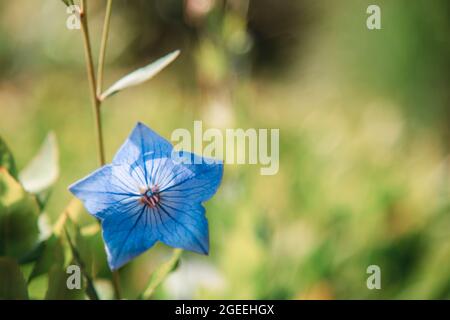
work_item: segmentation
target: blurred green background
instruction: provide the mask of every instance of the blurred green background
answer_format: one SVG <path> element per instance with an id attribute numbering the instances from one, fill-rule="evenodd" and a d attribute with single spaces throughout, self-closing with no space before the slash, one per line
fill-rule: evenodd
<path id="1" fill-rule="evenodd" d="M 196 0 L 114 0 L 105 76 L 106 87 L 125 74 L 175 49 L 181 49 L 181 55 L 170 67 L 148 83 L 126 90 L 107 100 L 102 108 L 107 159 L 111 158 L 137 121 L 142 121 L 167 138 L 175 128 L 193 129 L 193 120 L 202 120 L 205 127 L 230 128 L 280 128 L 280 172 L 273 176 L 260 176 L 258 166 L 226 165 L 224 180 L 218 194 L 206 204 L 210 227 L 211 249 L 208 257 L 185 253 L 179 267 L 157 290 L 155 298 L 317 299 L 380 298 L 410 299 L 450 298 L 450 199 L 449 195 L 450 107 L 450 2 L 445 0 L 346 1 Z M 67 10 L 61 1 L 4 1 L 0 3 L 0 136 L 9 144 L 20 170 L 28 163 L 49 131 L 55 131 L 60 153 L 60 175 L 45 211 L 55 222 L 71 198 L 66 187 L 97 167 L 95 137 L 84 61 L 81 31 L 66 29 Z M 158 245 L 120 270 L 125 297 L 134 298 L 141 291 L 151 272 L 169 254 L 166 246 Z M 94 52 L 98 52 L 106 1 L 89 1 L 90 29 Z M 383 29 L 370 31 L 366 26 L 368 4 L 379 4 Z M 368 290 L 366 267 L 380 265 L 382 278 L 382 290 Z M 95 282 L 103 296 L 108 298 L 111 290 L 107 271 L 98 271 Z M 46 274 L 31 283 L 30 298 L 41 298 Z"/>

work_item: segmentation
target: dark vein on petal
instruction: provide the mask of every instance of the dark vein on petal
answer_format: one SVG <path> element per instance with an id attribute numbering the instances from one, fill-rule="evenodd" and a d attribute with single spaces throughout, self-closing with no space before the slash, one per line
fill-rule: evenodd
<path id="1" fill-rule="evenodd" d="M 193 172 L 188 170 L 187 178 L 174 185 L 170 186 L 170 182 L 171 184 L 174 180 L 185 172 L 184 170 L 181 170 L 178 174 L 174 175 L 171 180 L 167 183 L 166 184 L 167 188 L 160 190 L 160 192 L 169 190 L 173 187 L 177 185 L 181 184 L 193 178 L 195 175 Z"/>
<path id="2" fill-rule="evenodd" d="M 145 206 L 141 211 L 139 216 L 136 220 L 132 227 L 129 231 L 126 237 L 125 236 L 125 241 L 123 241 L 122 245 L 119 249 L 119 253 L 118 251 L 117 256 L 118 259 L 121 255 L 123 248 L 124 247 L 129 236 L 136 226 L 140 219 L 142 215 L 145 210 Z"/>
<path id="3" fill-rule="evenodd" d="M 145 162 L 145 154 L 144 141 L 144 137 L 142 131 L 142 126 L 139 126 L 139 133 L 141 145 L 141 150 L 140 150 L 142 155 L 142 159 L 143 165 L 145 182 L 147 183 L 148 181 L 148 177 Z"/>
<path id="4" fill-rule="evenodd" d="M 157 206 L 169 216 L 174 222 L 178 224 L 183 228 L 189 233 L 190 233 L 195 241 L 203 251 L 203 252 L 207 253 L 208 251 L 203 245 L 194 233 L 183 224 L 178 221 L 169 214 L 162 206 L 158 204 Z"/>
<path id="5" fill-rule="evenodd" d="M 168 206 L 166 201 L 164 204 L 164 206 L 169 208 L 177 212 L 185 215 L 191 218 L 192 218 L 195 222 L 198 217 L 193 216 L 188 213 L 182 209 L 180 208 L 173 207 L 169 205 Z M 196 208 L 191 206 L 190 209 L 196 209 Z M 203 216 L 204 216 L 203 212 L 202 215 Z M 201 208 L 203 208 L 202 206 Z"/>

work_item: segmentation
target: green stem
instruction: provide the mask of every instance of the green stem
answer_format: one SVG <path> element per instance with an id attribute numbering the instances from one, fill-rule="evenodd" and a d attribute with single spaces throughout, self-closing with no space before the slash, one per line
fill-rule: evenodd
<path id="1" fill-rule="evenodd" d="M 90 43 L 88 27 L 87 18 L 87 12 L 86 1 L 82 0 L 81 5 L 80 20 L 83 37 L 83 41 L 84 45 L 87 71 L 90 87 L 92 104 L 93 109 L 96 132 L 98 155 L 99 162 L 102 167 L 105 163 L 105 160 L 103 138 L 101 117 L 100 108 L 101 103 L 97 96 L 96 91 L 96 85 L 92 52 Z"/>
<path id="2" fill-rule="evenodd" d="M 101 88 L 102 84 L 104 60 L 106 52 L 106 47 L 111 13 L 112 1 L 108 0 L 105 17 L 104 26 L 100 49 L 98 69 L 98 83 L 96 84 L 92 51 L 90 42 L 87 18 L 87 11 L 86 0 L 82 0 L 81 5 L 80 20 L 83 37 L 87 70 L 90 87 L 93 110 L 97 137 L 98 156 L 100 165 L 103 166 L 105 163 L 105 158 L 100 108 L 102 103 L 98 97 L 101 93 Z M 120 286 L 120 279 L 118 271 L 112 271 L 112 281 L 116 299 L 121 299 Z"/>
<path id="3" fill-rule="evenodd" d="M 97 77 L 97 97 L 100 97 L 102 92 L 104 68 L 105 58 L 106 54 L 106 50 L 109 32 L 109 28 L 112 8 L 112 0 L 107 0 L 105 16 L 103 29 L 101 42 L 98 62 Z"/>

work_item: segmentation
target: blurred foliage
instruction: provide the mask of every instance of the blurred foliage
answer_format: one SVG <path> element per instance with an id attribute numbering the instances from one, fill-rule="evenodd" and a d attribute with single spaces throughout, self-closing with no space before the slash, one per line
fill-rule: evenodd
<path id="1" fill-rule="evenodd" d="M 22 299 L 28 299 L 27 289 L 25 280 L 22 274 L 19 266 L 17 262 L 13 259 L 5 257 L 0 257 L 0 299 L 7 299 L 11 300 Z"/>
<path id="2" fill-rule="evenodd" d="M 36 199 L 26 193 L 21 186 L 9 173 L 5 168 L 0 168 L 0 256 L 5 256 L 14 257 L 20 259 L 22 255 L 31 250 L 37 241 L 39 233 L 37 223 L 39 209 Z"/>
<path id="3" fill-rule="evenodd" d="M 154 298 L 253 298 L 300 299 L 393 298 L 397 299 L 450 298 L 450 212 L 449 165 L 450 83 L 449 2 L 445 0 L 427 1 L 381 0 L 382 30 L 370 31 L 365 26 L 369 1 L 296 1 L 176 0 L 134 1 L 118 0 L 114 2 L 106 64 L 105 87 L 129 72 L 168 52 L 181 48 L 181 55 L 171 67 L 149 83 L 121 92 L 105 101 L 103 113 L 107 159 L 111 158 L 137 120 L 144 122 L 168 138 L 175 128 L 192 128 L 194 120 L 203 120 L 204 127 L 231 128 L 280 128 L 280 172 L 274 176 L 260 176 L 258 166 L 226 166 L 223 184 L 216 196 L 206 204 L 210 228 L 211 253 L 207 258 L 184 252 L 177 270 L 158 288 L 151 287 L 165 261 L 168 271 L 173 268 L 172 250 L 160 244 L 120 270 L 125 298 L 137 298 L 150 285 Z M 68 185 L 96 168 L 94 135 L 80 32 L 64 27 L 67 16 L 62 1 L 48 1 L 32 3 L 0 1 L 0 229 L 0 298 L 65 299 L 86 299 L 90 280 L 101 298 L 112 298 L 112 288 L 98 225 L 67 192 Z M 53 129 L 59 142 L 60 178 L 42 194 L 28 194 L 18 179 L 18 174 L 34 156 L 47 133 Z M 90 1 L 90 27 L 94 52 L 98 48 L 105 1 Z M 68 290 L 66 267 L 78 259 L 83 259 L 83 290 Z M 381 266 L 382 290 L 367 290 L 367 268 L 373 264 Z M 68 237 L 78 252 L 72 251 Z"/>

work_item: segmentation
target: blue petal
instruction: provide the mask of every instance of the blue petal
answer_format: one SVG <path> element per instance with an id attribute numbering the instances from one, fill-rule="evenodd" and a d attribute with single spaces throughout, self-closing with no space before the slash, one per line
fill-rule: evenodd
<path id="1" fill-rule="evenodd" d="M 83 201 L 86 208 L 91 214 L 99 218 L 103 218 L 108 214 L 108 210 L 113 207 L 122 205 L 126 206 L 130 201 L 134 201 L 139 195 L 139 183 L 133 177 L 129 175 L 127 167 L 119 166 L 107 165 L 98 169 L 88 176 L 71 185 L 69 189 L 76 197 Z"/>
<path id="2" fill-rule="evenodd" d="M 149 175 L 150 184 L 158 186 L 161 191 L 176 183 L 187 180 L 193 177 L 194 173 L 179 163 L 178 163 L 170 158 L 157 158 L 146 162 L 147 167 L 147 171 Z"/>
<path id="3" fill-rule="evenodd" d="M 133 165 L 139 167 L 144 171 L 143 174 L 147 184 L 150 184 L 149 177 L 149 173 L 145 164 L 157 158 L 170 158 L 172 147 L 171 143 L 143 124 L 139 122 L 135 127 L 130 135 L 116 154 L 113 160 L 113 164 L 124 164 Z"/>
<path id="4" fill-rule="evenodd" d="M 199 203 L 210 199 L 216 192 L 222 179 L 223 173 L 223 163 L 220 161 L 207 158 L 202 158 L 194 154 L 187 152 L 180 152 L 181 156 L 186 159 L 190 159 L 189 163 L 181 165 L 191 173 L 181 175 L 172 181 L 163 188 L 161 188 L 161 193 L 164 197 L 172 200 L 189 201 L 192 203 Z"/>
<path id="5" fill-rule="evenodd" d="M 156 234 L 154 217 L 150 213 L 149 208 L 138 201 L 134 205 L 122 211 L 118 208 L 115 212 L 102 222 L 103 234 L 109 265 L 112 270 L 116 270 L 135 257 L 139 255 L 154 245 L 157 240 Z"/>
<path id="6" fill-rule="evenodd" d="M 206 159 L 187 152 L 181 152 L 180 155 L 185 159 L 191 160 L 188 164 L 180 164 L 174 165 L 175 171 L 179 173 L 171 176 L 171 180 L 163 185 L 160 194 L 160 204 L 152 210 L 158 215 L 159 219 L 158 229 L 160 234 L 159 239 L 168 245 L 200 253 L 207 254 L 209 250 L 208 223 L 205 214 L 205 210 L 201 204 L 204 201 L 208 200 L 217 190 L 220 184 L 223 173 L 223 164 L 219 161 L 212 161 L 212 159 Z"/>
<path id="7" fill-rule="evenodd" d="M 200 204 L 194 205 L 187 203 L 182 204 L 174 203 L 169 203 L 162 200 L 161 204 L 151 210 L 157 218 L 158 224 L 156 225 L 159 232 L 159 240 L 164 243 L 170 246 L 196 252 L 202 254 L 208 254 L 209 247 L 208 223 L 205 214 L 205 209 Z"/>

